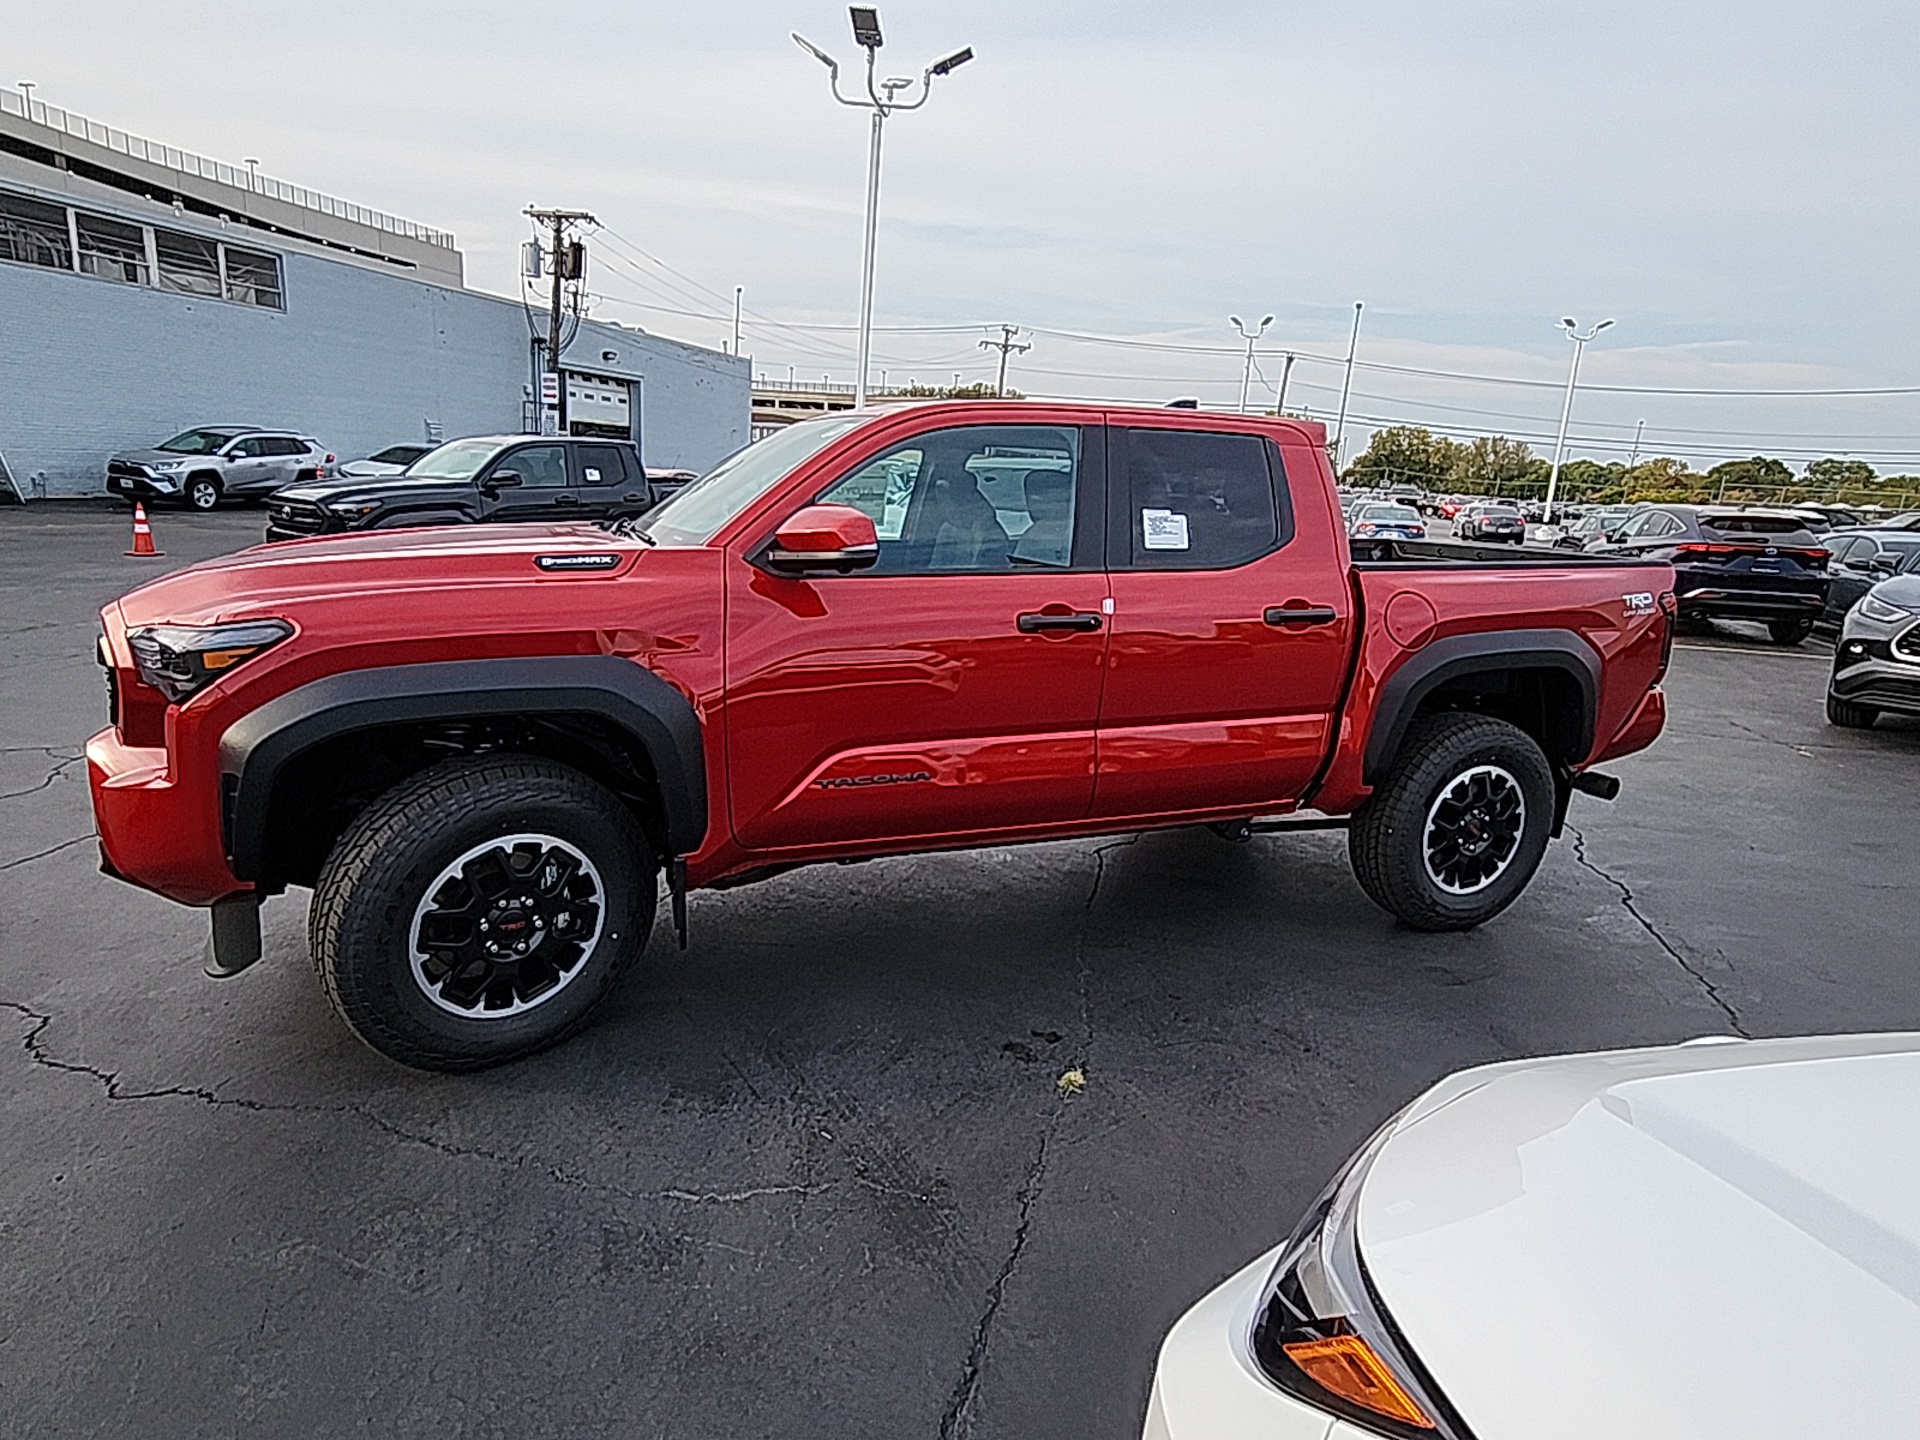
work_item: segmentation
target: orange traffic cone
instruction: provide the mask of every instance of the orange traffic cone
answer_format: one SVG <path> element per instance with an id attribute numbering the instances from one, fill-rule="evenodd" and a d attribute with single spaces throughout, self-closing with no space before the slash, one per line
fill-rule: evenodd
<path id="1" fill-rule="evenodd" d="M 157 557 L 164 553 L 157 550 L 143 504 L 136 502 L 134 510 L 132 548 L 123 554 L 132 557 Z"/>

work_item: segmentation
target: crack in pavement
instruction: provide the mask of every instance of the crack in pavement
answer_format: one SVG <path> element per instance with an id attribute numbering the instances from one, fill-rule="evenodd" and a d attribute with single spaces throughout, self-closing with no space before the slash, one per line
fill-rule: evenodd
<path id="1" fill-rule="evenodd" d="M 1576 862 L 1619 891 L 1622 905 L 1641 927 L 1660 947 L 1702 990 L 1725 1015 L 1734 1032 L 1744 1038 L 1754 1038 L 1746 1028 L 1735 1008 L 1725 997 L 1717 985 L 1667 937 L 1639 907 L 1638 898 L 1628 885 L 1600 866 L 1588 856 L 1583 831 L 1569 824 L 1566 828 L 1573 838 L 1573 851 Z"/>
<path id="2" fill-rule="evenodd" d="M 0 864 L 0 873 L 42 859 L 95 837 L 95 832 L 90 831 L 85 834 L 63 841 L 44 850 L 12 860 Z"/>
<path id="3" fill-rule="evenodd" d="M 59 1058 L 48 1052 L 41 1038 L 55 1017 L 18 1002 L 0 1000 L 0 1008 L 13 1011 L 32 1023 L 22 1040 L 22 1047 L 34 1065 L 94 1079 L 112 1103 L 176 1098 L 194 1100 L 215 1108 L 230 1108 L 257 1114 L 286 1114 L 354 1118 L 394 1138 L 450 1158 L 483 1160 L 505 1169 L 543 1175 L 554 1184 L 586 1194 L 630 1202 L 674 1202 L 698 1205 L 735 1204 L 772 1196 L 817 1194 L 833 1185 L 780 1183 L 744 1187 L 732 1190 L 697 1190 L 678 1186 L 646 1191 L 585 1179 L 555 1164 L 540 1165 L 534 1156 L 508 1154 L 483 1147 L 458 1145 L 405 1127 L 361 1105 L 330 1105 L 271 1102 L 225 1095 L 203 1087 L 174 1085 L 142 1090 L 124 1089 L 117 1071 Z"/>
<path id="4" fill-rule="evenodd" d="M 1026 1172 L 1019 1194 L 1016 1224 L 1011 1245 L 989 1287 L 968 1354 L 939 1424 L 938 1440 L 956 1440 L 970 1416 L 992 1340 L 997 1317 L 1009 1285 L 1028 1242 L 1051 1151 L 1072 1092 L 1062 1090 L 1057 1097 L 1041 1133 L 1034 1160 Z M 1094 1040 L 1090 996 L 1090 969 L 1086 957 L 1086 931 L 1103 884 L 1109 851 L 1132 845 L 1142 838 L 1138 833 L 1094 848 L 1094 871 L 1076 932 L 1077 990 L 1084 1039 L 1082 1053 L 1075 1067 L 1084 1074 L 1090 1063 Z"/>
<path id="5" fill-rule="evenodd" d="M 33 794 L 48 788 L 71 767 L 84 761 L 84 755 L 65 755 L 60 758 L 43 780 L 36 784 L 23 789 L 10 792 L 0 792 L 0 800 L 7 800 Z M 48 750 L 49 755 L 56 753 Z"/>

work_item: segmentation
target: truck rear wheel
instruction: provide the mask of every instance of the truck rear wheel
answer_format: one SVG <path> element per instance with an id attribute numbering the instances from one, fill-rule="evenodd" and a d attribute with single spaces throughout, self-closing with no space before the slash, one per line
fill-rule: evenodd
<path id="1" fill-rule="evenodd" d="M 655 916 L 658 869 L 634 817 L 615 796 L 577 770 L 532 757 L 492 756 L 449 760 L 402 782 L 370 806 L 339 840 L 321 872 L 308 920 L 313 958 L 334 1009 L 361 1040 L 398 1063 L 429 1070 L 471 1070 L 508 1060 L 555 1042 L 583 1025 L 644 947 Z"/>
<path id="2" fill-rule="evenodd" d="M 1364 890 L 1376 903 L 1412 927 L 1428 931 L 1459 931 L 1482 924 L 1504 910 L 1528 884 L 1544 855 L 1554 815 L 1555 789 L 1550 765 L 1534 739 L 1510 723 L 1478 714 L 1447 713 L 1416 720 L 1387 776 L 1352 820 L 1349 836 L 1350 863 Z"/>

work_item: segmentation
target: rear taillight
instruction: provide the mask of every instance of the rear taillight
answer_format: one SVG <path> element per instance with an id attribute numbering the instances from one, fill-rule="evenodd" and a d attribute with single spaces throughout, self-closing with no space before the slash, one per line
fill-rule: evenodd
<path id="1" fill-rule="evenodd" d="M 1825 570 L 1831 553 L 1824 549 L 1790 549 L 1780 552 L 1810 570 Z"/>
<path id="2" fill-rule="evenodd" d="M 1678 605 L 1675 592 L 1665 591 L 1658 596 L 1658 604 L 1664 619 L 1660 665 L 1653 682 L 1657 686 L 1667 672 L 1674 646 L 1678 615 Z"/>
<path id="3" fill-rule="evenodd" d="M 1675 558 L 1704 559 L 1722 561 L 1743 555 L 1760 553 L 1764 547 L 1743 545 L 1700 543 L 1683 543 L 1674 546 Z"/>

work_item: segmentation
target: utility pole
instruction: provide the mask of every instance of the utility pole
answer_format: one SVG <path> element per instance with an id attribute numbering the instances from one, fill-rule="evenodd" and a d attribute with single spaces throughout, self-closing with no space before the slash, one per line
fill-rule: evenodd
<path id="1" fill-rule="evenodd" d="M 544 413 L 547 408 L 543 403 L 543 433 L 559 433 L 564 422 L 564 389 L 561 379 L 561 342 L 563 291 L 566 281 L 584 282 L 584 246 L 576 243 L 570 248 L 566 237 L 574 224 L 598 224 L 590 212 L 529 207 L 524 213 L 537 224 L 551 226 L 551 292 L 546 361 L 546 369 L 553 377 L 553 431 L 546 432 Z"/>
<path id="2" fill-rule="evenodd" d="M 1282 377 L 1279 387 L 1276 408 L 1276 416 L 1284 416 L 1285 412 L 1284 407 L 1285 397 L 1289 379 L 1296 357 L 1294 352 L 1289 351 L 1284 354 L 1283 370 Z"/>
<path id="3" fill-rule="evenodd" d="M 1013 337 L 1020 332 L 1018 327 L 1002 323 L 999 328 L 1001 332 L 1001 340 L 980 340 L 979 347 L 985 350 L 998 350 L 1000 354 L 995 395 L 1004 398 L 1006 387 L 1006 377 L 1009 352 L 1024 353 L 1031 349 L 1030 343 L 1016 343 Z"/>
<path id="4" fill-rule="evenodd" d="M 741 353 L 741 315 L 743 287 L 736 285 L 735 290 L 732 341 L 732 353 L 737 359 Z"/>
<path id="5" fill-rule="evenodd" d="M 1363 306 L 1363 302 L 1355 302 L 1354 318 L 1347 358 L 1334 446 L 1334 468 L 1337 475 L 1343 455 L 1344 429 L 1347 415 Z"/>

